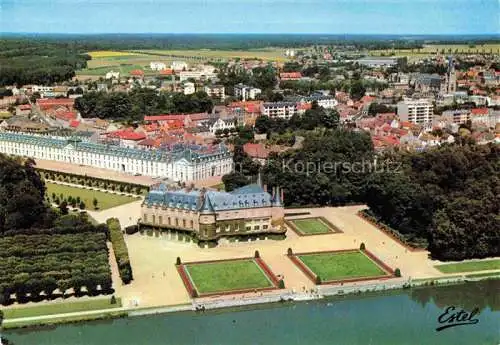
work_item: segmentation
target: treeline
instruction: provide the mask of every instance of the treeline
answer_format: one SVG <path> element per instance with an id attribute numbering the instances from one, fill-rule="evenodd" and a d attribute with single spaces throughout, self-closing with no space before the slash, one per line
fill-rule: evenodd
<path id="1" fill-rule="evenodd" d="M 110 240 L 113 246 L 113 249 L 119 270 L 119 274 L 124 284 L 130 283 L 133 279 L 132 269 L 130 263 L 127 246 L 124 239 L 120 224 L 118 219 L 114 218 L 109 218 L 106 223 L 109 229 Z"/>
<path id="2" fill-rule="evenodd" d="M 115 92 L 106 93 L 104 92 L 89 92 L 80 97 L 75 100 L 75 108 L 81 113 L 82 117 L 98 117 L 102 119 L 113 119 L 137 121 L 142 121 L 144 115 L 166 114 L 179 113 L 190 113 L 211 112 L 213 107 L 213 101 L 205 92 L 200 91 L 190 95 L 185 95 L 182 93 L 157 93 L 156 91 L 148 89 L 134 89 L 131 93 Z"/>
<path id="3" fill-rule="evenodd" d="M 44 169 L 36 168 L 36 169 L 45 180 L 59 181 L 76 184 L 83 186 L 96 187 L 108 190 L 123 192 L 140 195 L 145 194 L 149 191 L 149 187 L 143 185 L 100 178 L 87 176 Z"/>
<path id="4" fill-rule="evenodd" d="M 277 82 L 277 71 L 270 65 L 263 67 L 257 67 L 252 69 L 251 73 L 248 73 L 240 68 L 233 66 L 229 67 L 225 65 L 220 67 L 218 75 L 219 83 L 225 87 L 225 91 L 227 95 L 234 96 L 234 86 L 243 82 L 243 84 L 261 89 L 263 93 L 269 92 L 273 90 Z"/>
<path id="5" fill-rule="evenodd" d="M 90 56 L 84 54 L 84 50 L 73 42 L 59 42 L 55 41 L 49 42 L 36 40 L 14 39 L 2 39 L 0 42 L 2 49 L 0 52 L 0 85 L 9 85 L 16 84 L 20 86 L 33 83 L 36 84 L 49 85 L 68 80 L 75 76 L 75 71 L 79 69 L 86 68 Z"/>
<path id="6" fill-rule="evenodd" d="M 470 258 L 480 258 L 500 255 L 500 220 L 499 216 L 500 196 L 500 147 L 494 145 L 448 146 L 421 153 L 402 153 L 386 158 L 403 164 L 397 172 L 389 171 L 372 175 L 366 189 L 366 203 L 381 220 L 404 235 L 426 239 L 429 244 L 429 249 L 433 257 L 443 260 L 460 260 Z"/>

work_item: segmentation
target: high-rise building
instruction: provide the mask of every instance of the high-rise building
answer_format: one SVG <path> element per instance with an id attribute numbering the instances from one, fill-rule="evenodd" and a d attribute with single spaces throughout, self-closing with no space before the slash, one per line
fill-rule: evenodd
<path id="1" fill-rule="evenodd" d="M 432 122 L 433 116 L 433 105 L 430 100 L 425 99 L 421 99 L 415 100 L 411 99 L 407 99 L 403 101 L 398 103 L 397 107 L 398 111 L 398 115 L 401 121 L 408 121 L 417 124 L 421 124 L 421 125 Z"/>

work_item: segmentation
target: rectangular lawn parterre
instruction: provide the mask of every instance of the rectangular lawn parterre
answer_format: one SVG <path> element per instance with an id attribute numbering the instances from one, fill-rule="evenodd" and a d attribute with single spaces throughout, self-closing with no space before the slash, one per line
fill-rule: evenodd
<path id="1" fill-rule="evenodd" d="M 332 229 L 319 218 L 307 218 L 303 219 L 298 219 L 290 220 L 290 222 L 294 224 L 296 229 L 302 234 L 306 235 L 325 234 L 333 232 Z"/>
<path id="2" fill-rule="evenodd" d="M 437 265 L 434 267 L 440 271 L 440 272 L 445 273 L 453 273 L 470 272 L 488 270 L 495 270 L 500 269 L 500 259 L 495 259 L 493 260 L 476 261 L 472 261 L 450 264 Z"/>
<path id="3" fill-rule="evenodd" d="M 93 203 L 95 197 L 98 201 L 97 206 L 99 210 L 107 209 L 128 203 L 139 200 L 140 198 L 123 195 L 111 193 L 105 193 L 105 192 L 82 188 L 46 182 L 47 192 L 46 190 L 46 195 L 52 199 L 52 192 L 59 198 L 61 193 L 66 198 L 70 196 L 74 198 L 79 197 L 85 203 L 86 209 L 93 210 L 95 209 Z"/>
<path id="4" fill-rule="evenodd" d="M 323 282 L 341 280 L 347 279 L 364 278 L 383 276 L 388 274 L 371 259 L 361 251 L 350 251 L 348 252 L 333 252 L 302 254 L 297 254 L 297 256 L 304 265 L 312 271 L 315 275 L 320 277 Z"/>
<path id="5" fill-rule="evenodd" d="M 239 290 L 255 289 L 270 288 L 274 286 L 271 281 L 256 262 L 252 259 L 247 259 L 243 260 L 239 260 L 199 263 L 192 263 L 183 265 L 191 281 L 200 295 L 206 294 Z"/>

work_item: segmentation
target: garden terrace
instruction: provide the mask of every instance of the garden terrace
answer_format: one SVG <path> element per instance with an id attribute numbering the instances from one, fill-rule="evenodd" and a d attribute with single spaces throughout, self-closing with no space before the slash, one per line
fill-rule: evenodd
<path id="1" fill-rule="evenodd" d="M 300 236 L 304 236 L 319 235 L 337 233 L 343 232 L 340 230 L 327 220 L 323 217 L 311 217 L 309 218 L 304 218 L 298 219 L 286 220 L 286 224 L 296 232 Z"/>
<path id="2" fill-rule="evenodd" d="M 139 200 L 139 198 L 113 193 L 108 193 L 95 190 L 64 185 L 48 182 L 46 182 L 46 196 L 54 203 L 59 204 L 65 200 L 70 204 L 72 203 L 67 199 L 71 196 L 73 200 L 79 200 L 84 203 L 87 209 L 96 210 L 103 210 Z M 97 199 L 97 203 L 94 207 L 94 199 Z M 75 202 L 75 206 L 78 207 L 79 202 Z"/>
<path id="3" fill-rule="evenodd" d="M 192 297 L 198 297 L 259 291 L 270 290 L 278 288 L 279 283 L 277 278 L 261 258 L 243 258 L 238 259 L 198 262 L 193 262 L 177 265 L 178 271 L 188 291 Z"/>
<path id="4" fill-rule="evenodd" d="M 41 176 L 48 180 L 65 182 L 84 186 L 95 187 L 113 191 L 125 192 L 140 195 L 146 195 L 150 187 L 144 185 L 118 181 L 106 179 L 63 172 L 37 168 L 35 169 L 39 171 Z"/>
<path id="5" fill-rule="evenodd" d="M 367 250 L 359 250 L 348 250 L 306 253 L 297 253 L 288 256 L 297 267 L 310 279 L 318 284 L 345 282 L 350 282 L 384 278 L 388 278 L 394 274 L 393 270 L 386 265 Z"/>

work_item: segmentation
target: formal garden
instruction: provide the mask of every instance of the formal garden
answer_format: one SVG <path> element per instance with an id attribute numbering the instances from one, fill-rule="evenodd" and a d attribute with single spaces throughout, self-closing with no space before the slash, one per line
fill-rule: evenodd
<path id="1" fill-rule="evenodd" d="M 93 187 L 115 192 L 125 193 L 139 195 L 145 195 L 149 192 L 149 187 L 143 185 L 123 182 L 106 179 L 61 172 L 37 168 L 37 170 L 43 178 L 47 181 L 63 182 L 70 183 L 82 186 Z"/>
<path id="2" fill-rule="evenodd" d="M 116 193 L 110 193 L 92 189 L 82 188 L 60 184 L 57 183 L 45 182 L 46 188 L 46 196 L 51 203 L 58 205 L 60 205 L 65 202 L 67 206 L 71 206 L 76 208 L 92 210 L 103 210 L 129 203 L 135 201 L 140 200 L 140 198 Z"/>
<path id="3" fill-rule="evenodd" d="M 311 217 L 309 218 L 305 218 L 289 220 L 286 220 L 287 225 L 295 231 L 298 235 L 302 236 L 317 235 L 337 233 L 343 232 L 340 230 L 329 221 L 323 217 Z"/>
<path id="4" fill-rule="evenodd" d="M 399 268 L 394 271 L 377 258 L 370 252 L 364 249 L 345 250 L 321 252 L 301 253 L 294 254 L 289 248 L 288 256 L 297 267 L 313 281 L 317 284 L 358 281 L 382 278 L 387 278 L 393 275 L 400 275 Z"/>
<path id="5" fill-rule="evenodd" d="M 201 297 L 214 295 L 249 292 L 268 290 L 279 288 L 284 288 L 284 282 L 276 277 L 256 251 L 255 258 L 248 258 L 224 260 L 195 262 L 182 263 L 178 257 L 177 268 L 179 273 L 188 291 L 192 297 Z"/>

